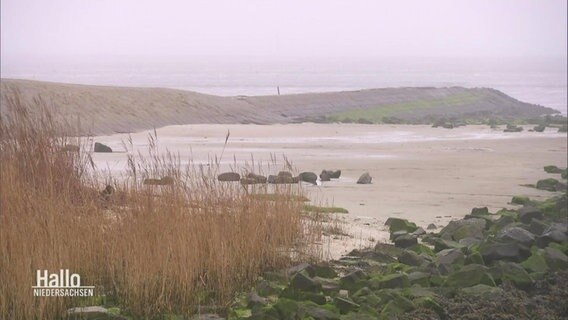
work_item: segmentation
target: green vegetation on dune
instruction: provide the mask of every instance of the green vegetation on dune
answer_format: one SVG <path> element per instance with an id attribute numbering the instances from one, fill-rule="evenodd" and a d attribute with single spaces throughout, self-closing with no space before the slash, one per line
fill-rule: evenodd
<path id="1" fill-rule="evenodd" d="M 328 117 L 331 121 L 350 122 L 360 122 L 364 120 L 374 123 L 383 123 L 385 118 L 389 118 L 401 114 L 415 111 L 432 109 L 438 107 L 456 107 L 476 101 L 483 97 L 469 92 L 465 92 L 463 93 L 451 95 L 443 98 L 431 99 L 426 99 L 389 104 L 382 105 L 371 108 L 361 109 L 363 108 L 349 110 L 333 114 Z"/>
<path id="2" fill-rule="evenodd" d="M 304 205 L 303 208 L 304 211 L 318 213 L 350 213 L 347 209 L 339 207 L 323 207 L 311 205 Z"/>

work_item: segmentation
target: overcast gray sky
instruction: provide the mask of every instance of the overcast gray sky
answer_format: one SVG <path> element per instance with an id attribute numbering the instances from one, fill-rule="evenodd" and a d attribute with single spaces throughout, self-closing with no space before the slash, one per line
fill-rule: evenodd
<path id="1" fill-rule="evenodd" d="M 323 56 L 567 56 L 567 0 L 481 0 L 461 1 L 451 0 L 429 1 L 343 1 L 321 0 L 302 1 L 276 0 L 231 1 L 133 0 L 1 0 L 1 52 L 4 57 L 30 56 L 96 55 L 221 55 Z"/>

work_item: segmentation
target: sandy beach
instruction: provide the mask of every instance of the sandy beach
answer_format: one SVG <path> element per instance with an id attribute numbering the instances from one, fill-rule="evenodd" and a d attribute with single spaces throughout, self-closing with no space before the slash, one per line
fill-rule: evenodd
<path id="1" fill-rule="evenodd" d="M 157 130 L 160 152 L 168 150 L 179 155 L 182 163 L 208 164 L 209 160 L 221 157 L 227 132 L 230 136 L 222 157 L 220 171 L 229 170 L 233 167 L 250 168 L 251 164 L 261 165 L 264 174 L 275 174 L 284 168 L 286 159 L 292 163 L 297 172 L 312 171 L 318 174 L 324 169 L 342 169 L 342 178 L 316 186 L 305 184 L 301 186 L 314 204 L 339 206 L 350 210 L 344 218 L 348 223 L 349 232 L 357 238 L 351 247 L 362 240 L 384 238 L 385 233 L 376 233 L 388 217 L 395 216 L 408 219 L 425 228 L 430 223 L 444 225 L 450 220 L 460 218 L 469 213 L 473 207 L 486 206 L 495 211 L 504 207 L 515 207 L 509 203 L 513 195 L 526 195 L 535 199 L 544 199 L 552 193 L 524 186 L 549 175 L 541 169 L 546 165 L 566 166 L 567 136 L 551 128 L 542 133 L 532 132 L 508 133 L 482 126 L 468 126 L 450 130 L 423 126 L 386 125 L 314 124 L 313 123 L 280 125 L 190 125 L 165 127 Z M 146 153 L 150 131 L 131 134 L 134 149 L 125 150 L 123 141 L 127 141 L 127 134 L 94 137 L 94 141 L 105 143 L 117 151 Z M 126 166 L 127 152 L 107 154 L 94 153 L 93 157 L 99 169 L 109 170 L 114 177 L 120 177 Z M 374 179 L 371 185 L 356 185 L 357 178 L 367 170 Z"/>

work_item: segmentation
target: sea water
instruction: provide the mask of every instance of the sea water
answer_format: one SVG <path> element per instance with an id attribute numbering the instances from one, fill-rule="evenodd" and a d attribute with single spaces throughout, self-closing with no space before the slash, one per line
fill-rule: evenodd
<path id="1" fill-rule="evenodd" d="M 340 91 L 390 87 L 445 87 L 454 86 L 495 88 L 519 100 L 553 108 L 567 115 L 567 66 L 565 57 L 549 58 L 527 58 L 409 57 L 234 57 L 230 56 L 206 57 L 181 56 L 165 57 L 114 57 L 18 58 L 2 57 L 2 77 L 96 85 L 173 88 L 223 96 L 261 95 L 288 94 Z"/>

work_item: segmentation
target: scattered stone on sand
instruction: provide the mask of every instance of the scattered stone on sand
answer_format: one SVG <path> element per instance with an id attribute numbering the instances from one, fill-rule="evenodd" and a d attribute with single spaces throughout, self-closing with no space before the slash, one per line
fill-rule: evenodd
<path id="1" fill-rule="evenodd" d="M 301 173 L 300 173 L 298 177 L 299 177 L 300 181 L 302 181 L 310 183 L 315 185 L 317 184 L 317 180 L 318 178 L 316 174 L 312 172 L 303 172 Z"/>
<path id="2" fill-rule="evenodd" d="M 237 182 L 241 180 L 240 174 L 233 172 L 226 172 L 218 175 L 218 179 L 219 181 L 232 182 Z"/>
<path id="3" fill-rule="evenodd" d="M 241 184 L 245 185 L 254 184 L 263 184 L 267 183 L 267 178 L 264 176 L 252 173 L 248 173 L 245 177 L 240 180 Z"/>
<path id="4" fill-rule="evenodd" d="M 162 186 L 169 185 L 173 185 L 174 181 L 173 177 L 169 176 L 165 176 L 160 179 L 156 179 L 148 178 L 144 180 L 144 185 L 155 185 Z"/>
<path id="5" fill-rule="evenodd" d="M 95 142 L 94 147 L 94 152 L 101 153 L 110 153 L 114 151 L 109 147 L 101 143 L 97 142 Z"/>
<path id="6" fill-rule="evenodd" d="M 366 172 L 360 176 L 357 182 L 357 184 L 371 184 L 372 182 L 372 178 L 368 172 Z"/>

